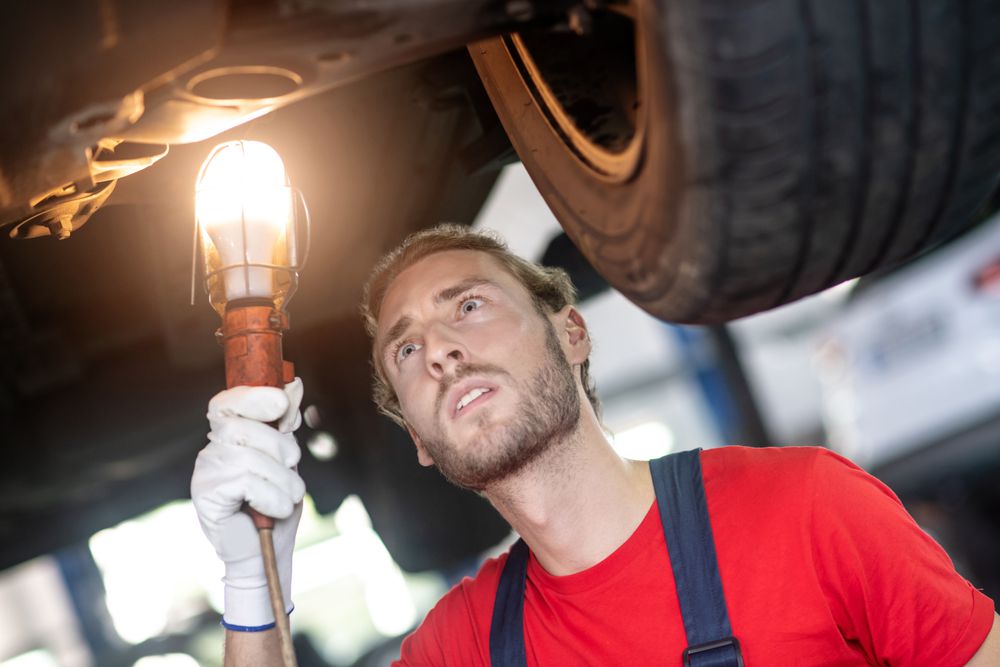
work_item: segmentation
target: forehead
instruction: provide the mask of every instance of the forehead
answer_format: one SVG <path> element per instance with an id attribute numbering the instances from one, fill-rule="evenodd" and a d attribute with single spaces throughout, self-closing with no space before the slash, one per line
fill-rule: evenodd
<path id="1" fill-rule="evenodd" d="M 488 253 L 474 250 L 450 250 L 439 252 L 420 259 L 395 277 L 386 291 L 378 319 L 378 327 L 380 331 L 389 323 L 412 308 L 431 302 L 438 292 L 468 278 L 476 277 L 490 280 L 512 295 L 530 299 L 527 291 L 499 260 Z"/>

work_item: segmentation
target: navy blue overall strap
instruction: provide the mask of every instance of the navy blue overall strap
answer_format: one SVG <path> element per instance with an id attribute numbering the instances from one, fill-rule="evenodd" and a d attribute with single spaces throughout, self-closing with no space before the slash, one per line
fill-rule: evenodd
<path id="1" fill-rule="evenodd" d="M 524 598 L 529 551 L 525 542 L 520 538 L 511 548 L 500 579 L 494 605 L 490 636 L 490 658 L 492 667 L 527 667 L 523 625 Z"/>
<path id="2" fill-rule="evenodd" d="M 723 594 L 702 482 L 699 450 L 670 455 L 649 463 L 689 646 L 681 655 L 684 667 L 744 667 L 738 643 L 733 637 Z M 492 667 L 527 667 L 523 625 L 524 599 L 529 551 L 523 540 L 518 540 L 511 549 L 501 575 L 495 599 L 490 635 L 490 657 Z"/>
<path id="3" fill-rule="evenodd" d="M 733 636 L 722 586 L 705 496 L 700 459 L 700 449 L 672 454 L 649 463 L 689 647 L 682 654 L 684 667 L 742 667 L 743 663 L 738 642 Z"/>

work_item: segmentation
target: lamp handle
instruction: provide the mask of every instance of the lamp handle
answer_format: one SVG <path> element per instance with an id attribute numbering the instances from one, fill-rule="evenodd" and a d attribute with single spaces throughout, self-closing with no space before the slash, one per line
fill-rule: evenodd
<path id="1" fill-rule="evenodd" d="M 236 301 L 228 303 L 220 332 L 224 349 L 226 380 L 227 387 L 244 386 L 268 386 L 280 388 L 294 379 L 294 363 L 283 360 L 282 345 L 282 334 L 287 327 L 287 316 L 274 308 L 272 304 L 262 304 L 248 300 L 247 304 Z M 274 520 L 248 507 L 248 511 L 257 529 L 273 528 Z"/>

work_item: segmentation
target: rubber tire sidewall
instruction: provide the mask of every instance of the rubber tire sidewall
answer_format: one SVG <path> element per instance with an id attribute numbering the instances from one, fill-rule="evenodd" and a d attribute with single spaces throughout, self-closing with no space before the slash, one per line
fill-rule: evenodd
<path id="1" fill-rule="evenodd" d="M 606 280 L 638 305 L 656 316 L 673 321 L 695 321 L 707 299 L 707 291 L 718 268 L 719 229 L 708 224 L 697 227 L 684 221 L 715 219 L 708 211 L 712 199 L 689 186 L 687 150 L 681 139 L 682 115 L 695 107 L 679 102 L 668 56 L 661 47 L 669 41 L 663 31 L 666 22 L 655 2 L 640 2 L 636 29 L 645 54 L 636 65 L 647 119 L 656 119 L 645 123 L 642 153 L 637 169 L 629 180 L 617 184 L 595 172 L 573 152 L 537 101 L 530 81 L 522 74 L 509 37 L 490 38 L 470 45 L 469 50 L 497 112 L 532 179 L 570 238 Z"/>

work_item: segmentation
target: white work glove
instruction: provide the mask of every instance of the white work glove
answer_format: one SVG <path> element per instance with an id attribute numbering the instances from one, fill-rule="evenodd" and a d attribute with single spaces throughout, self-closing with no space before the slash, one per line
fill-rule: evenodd
<path id="1" fill-rule="evenodd" d="M 191 483 L 191 494 L 202 528 L 225 565 L 225 604 L 223 623 L 228 629 L 250 631 L 265 629 L 274 623 L 258 535 L 250 516 L 241 510 L 245 500 L 254 509 L 274 519 L 273 539 L 286 613 L 291 611 L 290 585 L 295 534 L 300 518 L 305 485 L 294 469 L 300 458 L 300 450 L 292 433 L 301 423 L 299 408 L 303 391 L 301 379 L 297 378 L 282 389 L 267 387 L 236 387 L 219 393 L 210 400 L 207 416 L 210 424 L 209 443 L 198 455 Z M 277 429 L 267 424 L 278 421 Z"/>

